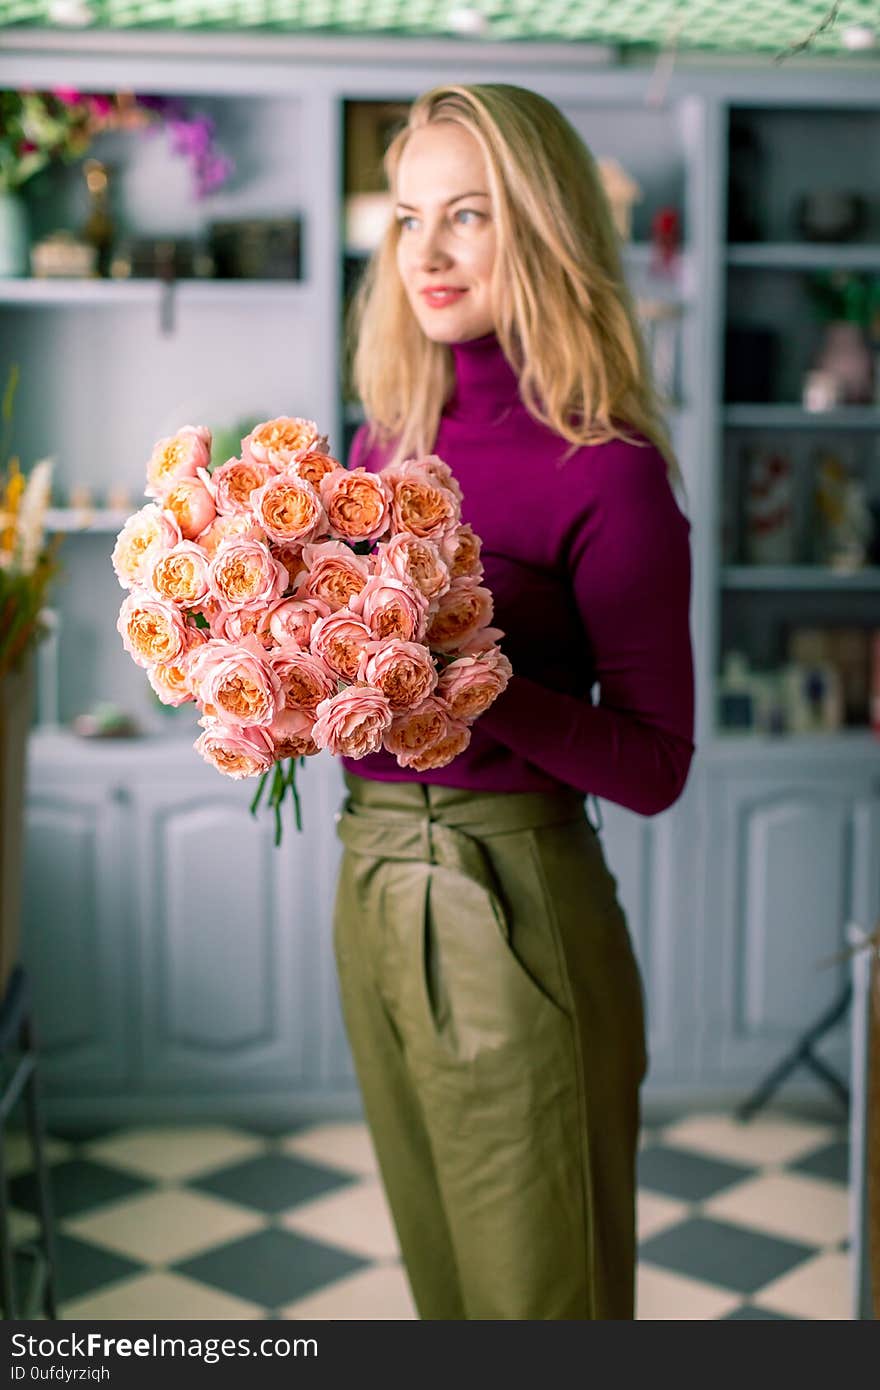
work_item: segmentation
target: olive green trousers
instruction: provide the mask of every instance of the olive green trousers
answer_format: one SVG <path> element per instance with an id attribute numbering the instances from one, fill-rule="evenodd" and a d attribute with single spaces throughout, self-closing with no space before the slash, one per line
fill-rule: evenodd
<path id="1" fill-rule="evenodd" d="M 639 1128 L 639 1088 L 647 1067 L 642 984 L 615 884 L 579 793 L 481 793 L 418 783 L 385 783 L 345 774 L 348 794 L 336 823 L 344 846 L 334 914 L 334 944 L 345 1022 L 370 1130 L 417 1310 L 422 1319 L 632 1319 L 634 1315 L 636 1154 Z"/>

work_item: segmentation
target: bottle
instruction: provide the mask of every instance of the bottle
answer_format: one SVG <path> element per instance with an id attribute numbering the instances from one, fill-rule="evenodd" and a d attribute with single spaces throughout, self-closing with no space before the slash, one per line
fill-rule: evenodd
<path id="1" fill-rule="evenodd" d="M 83 240 L 96 250 L 96 273 L 98 277 L 109 277 L 115 233 L 115 227 L 109 211 L 108 178 L 107 166 L 95 159 L 87 159 L 83 167 L 91 204 L 89 213 L 81 233 Z"/>

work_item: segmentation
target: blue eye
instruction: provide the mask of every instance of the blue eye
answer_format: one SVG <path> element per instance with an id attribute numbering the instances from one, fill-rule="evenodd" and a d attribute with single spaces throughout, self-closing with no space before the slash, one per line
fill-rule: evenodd
<path id="1" fill-rule="evenodd" d="M 479 219 L 482 215 L 473 209 L 464 209 L 460 209 L 456 214 L 457 217 L 466 216 L 470 216 Z"/>
<path id="2" fill-rule="evenodd" d="M 411 216 L 405 216 L 407 215 L 397 218 L 398 225 L 403 229 L 407 223 L 416 220 Z"/>

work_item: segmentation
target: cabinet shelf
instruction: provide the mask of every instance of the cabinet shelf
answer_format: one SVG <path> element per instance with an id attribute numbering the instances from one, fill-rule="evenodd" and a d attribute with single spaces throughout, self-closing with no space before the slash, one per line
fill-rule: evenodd
<path id="1" fill-rule="evenodd" d="M 710 761 L 739 764 L 753 754 L 763 763 L 768 759 L 784 764 L 792 763 L 801 768 L 812 763 L 819 765 L 836 764 L 838 759 L 851 757 L 857 760 L 874 757 L 880 760 L 880 736 L 867 727 L 845 727 L 834 731 L 811 733 L 793 733 L 773 734 L 719 730 L 702 751 Z"/>
<path id="2" fill-rule="evenodd" d="M 744 403 L 725 406 L 723 417 L 725 425 L 734 428 L 808 429 L 812 430 L 841 429 L 865 430 L 880 429 L 880 406 L 858 406 L 842 407 L 820 412 L 808 411 L 798 404 L 782 404 Z"/>
<path id="3" fill-rule="evenodd" d="M 760 243 L 730 243 L 727 248 L 727 262 L 729 266 L 761 269 L 802 270 L 880 270 L 880 244 L 859 245 L 828 243 L 764 242 Z"/>
<path id="4" fill-rule="evenodd" d="M 133 503 L 129 510 L 101 508 L 48 508 L 45 515 L 45 529 L 51 533 L 71 533 L 118 534 L 128 517 L 138 510 L 138 505 L 146 505 L 146 499 L 142 504 Z"/>
<path id="5" fill-rule="evenodd" d="M 94 279 L 68 279 L 60 278 L 28 278 L 0 280 L 0 304 L 42 307 L 70 305 L 104 307 L 157 302 L 166 288 L 165 282 L 155 279 L 110 280 Z M 286 303 L 309 300 L 312 292 L 308 282 L 278 280 L 193 280 L 171 281 L 173 294 L 183 302 L 197 304 L 233 304 L 277 299 Z"/>
<path id="6" fill-rule="evenodd" d="M 832 592 L 836 590 L 847 591 L 880 591 L 880 566 L 870 566 L 856 571 L 838 571 L 822 566 L 782 565 L 778 566 L 734 565 L 723 567 L 721 573 L 722 582 L 725 588 L 739 590 L 815 591 Z"/>

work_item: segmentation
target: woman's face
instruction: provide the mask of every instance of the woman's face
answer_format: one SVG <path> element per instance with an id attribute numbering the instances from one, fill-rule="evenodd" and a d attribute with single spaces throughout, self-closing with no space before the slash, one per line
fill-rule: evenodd
<path id="1" fill-rule="evenodd" d="M 397 170 L 395 214 L 400 225 L 396 264 L 415 316 L 427 337 L 437 342 L 452 343 L 488 335 L 495 327 L 490 300 L 490 282 L 496 251 L 496 234 L 484 157 L 476 139 L 459 125 L 441 120 L 412 133 L 405 146 Z"/>

